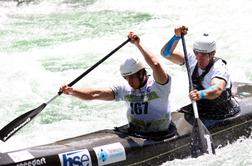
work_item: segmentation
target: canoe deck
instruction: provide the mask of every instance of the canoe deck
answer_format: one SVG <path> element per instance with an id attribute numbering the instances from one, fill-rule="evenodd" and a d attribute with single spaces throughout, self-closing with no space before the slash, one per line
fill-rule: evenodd
<path id="1" fill-rule="evenodd" d="M 175 112 L 172 115 L 172 120 L 177 128 L 177 133 L 168 138 L 157 140 L 153 139 L 149 139 L 133 136 L 119 130 L 103 130 L 80 136 L 59 141 L 51 144 L 39 146 L 11 152 L 3 153 L 0 154 L 0 166 L 6 165 L 4 166 L 16 165 L 20 166 L 27 165 L 30 163 L 39 163 L 43 165 L 53 166 L 81 164 L 83 165 L 88 164 L 93 166 L 106 164 L 113 165 L 157 165 L 170 160 L 177 159 L 181 159 L 190 156 L 190 136 L 192 129 L 192 125 L 185 120 L 183 113 Z M 235 116 L 224 120 L 218 121 L 215 124 L 208 128 L 212 136 L 215 148 L 231 143 L 242 137 L 250 137 L 252 130 L 252 85 L 243 83 L 234 83 L 234 93 L 241 107 L 242 111 Z M 125 128 L 128 126 L 124 126 L 121 128 Z"/>

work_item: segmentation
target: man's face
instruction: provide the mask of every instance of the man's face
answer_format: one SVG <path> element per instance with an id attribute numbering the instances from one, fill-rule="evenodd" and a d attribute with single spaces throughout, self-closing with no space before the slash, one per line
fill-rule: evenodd
<path id="1" fill-rule="evenodd" d="M 137 73 L 134 74 L 126 76 L 124 76 L 124 78 L 133 89 L 138 89 L 139 88 L 141 83 L 140 84 L 139 74 Z"/>
<path id="2" fill-rule="evenodd" d="M 194 53 L 195 53 L 197 61 L 198 61 L 198 67 L 202 69 L 205 69 L 209 63 L 211 59 L 212 55 L 210 53 L 206 53 L 198 52 L 195 51 Z"/>

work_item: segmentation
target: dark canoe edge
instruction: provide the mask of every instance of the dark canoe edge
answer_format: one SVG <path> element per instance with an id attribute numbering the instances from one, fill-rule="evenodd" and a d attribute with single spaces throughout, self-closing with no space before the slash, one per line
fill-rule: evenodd
<path id="1" fill-rule="evenodd" d="M 128 135 L 125 129 L 127 129 L 127 125 L 118 128 L 125 130 L 123 132 L 119 130 L 103 130 L 87 134 L 73 138 L 71 138 L 56 142 L 51 144 L 34 147 L 16 151 L 19 153 L 24 151 L 35 157 L 32 159 L 25 159 L 14 164 L 13 160 L 9 155 L 16 152 L 8 152 L 0 154 L 0 165 L 17 165 L 21 166 L 29 163 L 36 162 L 46 165 L 51 165 L 55 166 L 60 165 L 60 160 L 57 154 L 83 149 L 87 149 L 90 154 L 92 165 L 98 165 L 98 160 L 93 147 L 104 145 L 109 145 L 118 142 L 122 145 L 126 153 L 126 160 L 121 161 L 110 164 L 111 165 L 157 165 L 170 160 L 177 159 L 182 159 L 190 156 L 190 134 L 192 127 L 185 119 L 183 113 L 174 112 L 172 115 L 172 120 L 177 126 L 177 133 L 169 138 L 159 140 L 142 138 L 137 136 Z M 213 138 L 215 148 L 224 146 L 235 141 L 241 137 L 250 137 L 252 130 L 252 85 L 243 83 L 234 83 L 234 93 L 241 106 L 242 111 L 234 117 L 217 122 L 212 126 L 208 128 Z"/>

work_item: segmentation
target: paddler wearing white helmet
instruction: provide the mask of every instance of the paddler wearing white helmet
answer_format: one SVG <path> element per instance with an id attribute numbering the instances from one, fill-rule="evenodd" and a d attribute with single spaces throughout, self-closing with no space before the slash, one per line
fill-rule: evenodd
<path id="1" fill-rule="evenodd" d="M 169 98 L 171 83 L 171 78 L 164 69 L 156 56 L 143 46 L 138 35 L 133 32 L 129 32 L 128 37 L 133 45 L 134 44 L 141 53 L 143 58 L 152 70 L 153 76 L 147 75 L 144 64 L 135 56 L 129 58 L 125 58 L 120 67 L 121 76 L 128 82 L 124 84 L 116 84 L 110 87 L 96 88 L 77 88 L 64 85 L 59 88 L 61 92 L 86 100 L 92 100 L 96 99 L 105 100 L 125 101 L 127 106 L 127 115 L 129 126 L 129 131 L 139 135 L 150 136 L 159 136 L 170 135 L 171 131 L 175 133 L 171 128 L 175 129 L 173 125 L 170 125 L 171 121 L 171 114 Z"/>
<path id="2" fill-rule="evenodd" d="M 233 116 L 239 112 L 240 108 L 238 103 L 232 95 L 231 90 L 231 81 L 229 72 L 226 65 L 226 61 L 222 59 L 215 56 L 216 52 L 216 42 L 214 38 L 209 33 L 205 33 L 201 35 L 194 41 L 192 51 L 187 54 L 190 74 L 194 88 L 194 90 L 190 91 L 189 96 L 192 100 L 196 100 L 198 108 L 200 117 L 210 118 L 215 119 L 221 119 Z M 181 38 L 181 34 L 187 35 L 188 29 L 186 26 L 181 26 L 175 28 L 173 37 L 163 46 L 161 50 L 161 54 L 164 58 L 173 62 L 181 65 L 185 64 L 185 60 L 184 56 L 182 52 L 176 49 L 177 45 Z M 183 112 L 188 112 L 192 113 L 192 104 L 186 106 L 178 109 Z"/>
<path id="3" fill-rule="evenodd" d="M 127 58 L 121 65 L 120 68 L 120 72 L 124 79 L 128 81 L 129 84 L 132 88 L 137 89 L 144 85 L 145 84 L 147 80 L 147 76 L 146 71 L 144 65 L 140 60 L 136 58 L 130 57 L 131 58 Z M 138 79 L 137 80 L 137 83 L 136 80 L 134 82 L 134 78 Z"/>

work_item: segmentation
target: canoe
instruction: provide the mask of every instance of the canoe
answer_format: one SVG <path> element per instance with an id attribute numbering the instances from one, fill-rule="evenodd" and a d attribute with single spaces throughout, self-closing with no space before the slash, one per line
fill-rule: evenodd
<path id="1" fill-rule="evenodd" d="M 112 129 L 107 129 L 59 141 L 54 143 L 13 151 L 2 153 L 0 153 L 0 166 L 7 166 L 13 165 L 20 166 L 77 166 L 116 165 L 157 165 L 170 160 L 177 159 L 182 159 L 190 156 L 190 137 L 192 129 L 192 125 L 186 121 L 184 113 L 176 112 L 172 112 L 172 120 L 176 127 L 171 126 L 169 134 L 160 137 L 156 136 L 150 137 L 135 135 L 128 132 L 128 126 L 126 125 Z M 235 141 L 241 137 L 248 137 L 251 135 L 252 125 L 252 84 L 248 83 L 241 83 L 235 82 L 233 85 L 233 92 L 237 101 L 240 103 L 241 108 L 241 112 L 237 114 L 233 117 L 222 120 L 211 121 L 211 125 L 206 125 L 208 120 L 202 120 L 212 135 L 214 146 L 219 148 Z"/>

